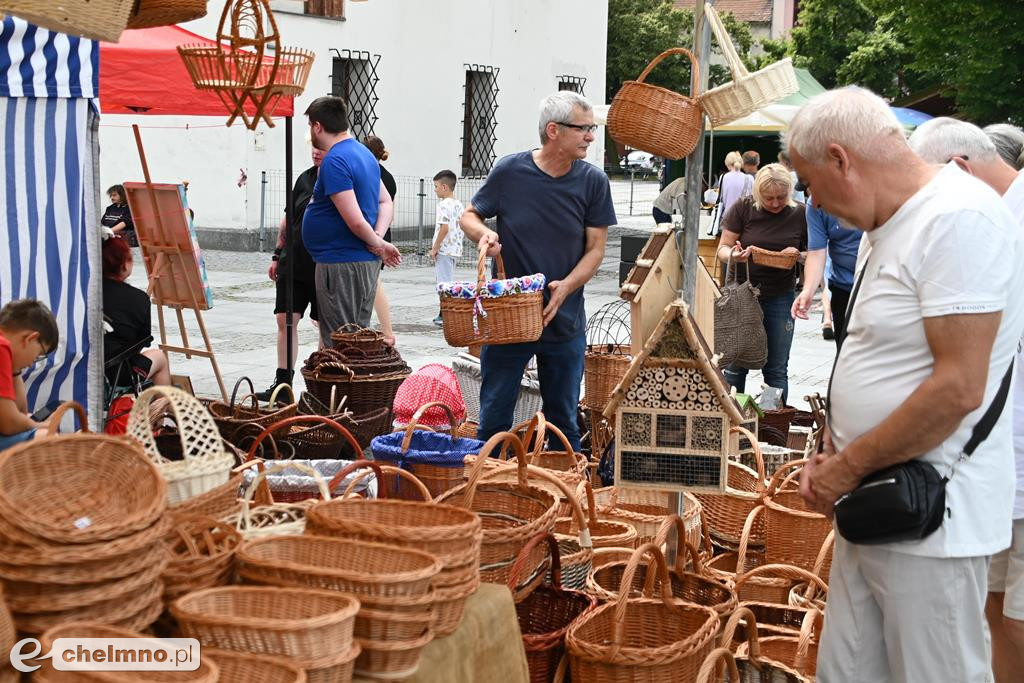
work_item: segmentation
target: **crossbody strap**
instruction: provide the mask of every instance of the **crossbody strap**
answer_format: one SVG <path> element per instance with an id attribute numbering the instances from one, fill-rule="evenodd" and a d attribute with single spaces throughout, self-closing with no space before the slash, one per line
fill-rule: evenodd
<path id="1" fill-rule="evenodd" d="M 1001 415 L 1006 403 L 1011 382 L 1014 360 L 1011 361 L 1002 378 L 997 393 L 981 418 L 974 427 L 970 437 L 966 443 L 957 462 L 961 463 L 969 458 L 980 444 L 988 437 Z M 864 266 L 859 273 L 846 310 L 846 324 L 848 329 L 855 303 L 869 262 L 865 261 Z M 830 423 L 831 392 L 834 376 L 841 348 L 836 353 L 830 376 L 826 398 L 826 424 Z"/>

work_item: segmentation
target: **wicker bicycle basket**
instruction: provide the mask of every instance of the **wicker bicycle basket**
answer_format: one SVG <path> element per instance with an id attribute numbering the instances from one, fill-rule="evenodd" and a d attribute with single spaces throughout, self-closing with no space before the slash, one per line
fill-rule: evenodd
<path id="1" fill-rule="evenodd" d="M 626 81 L 615 96 L 609 110 L 607 123 L 609 132 L 616 142 L 672 160 L 685 157 L 695 148 L 701 132 L 703 111 L 699 99 L 699 68 L 697 58 L 686 48 L 671 48 L 654 58 L 635 81 Z M 662 60 L 670 55 L 687 55 L 691 64 L 690 97 L 643 81 Z"/>
<path id="2" fill-rule="evenodd" d="M 486 269 L 486 247 L 479 250 L 476 282 L 454 283 L 445 291 L 440 291 L 440 308 L 445 340 L 452 347 L 466 347 L 472 344 L 507 344 L 533 342 L 539 339 L 543 330 L 543 296 L 544 276 L 539 274 L 506 281 L 504 264 L 500 253 L 496 255 L 497 280 L 488 280 Z M 533 291 L 515 291 L 523 286 L 529 278 Z"/>
<path id="3" fill-rule="evenodd" d="M 534 549 L 541 544 L 545 544 L 551 559 L 551 581 L 537 586 L 532 592 L 516 601 L 516 610 L 526 654 L 531 683 L 548 683 L 563 656 L 565 648 L 565 634 L 571 624 L 580 616 L 596 605 L 596 600 L 583 592 L 565 589 L 562 584 L 559 549 L 554 537 L 549 534 L 539 534 L 527 542 L 511 569 L 508 584 L 511 591 L 515 592 L 521 581 L 521 573 L 527 564 Z"/>
<path id="4" fill-rule="evenodd" d="M 168 503 L 173 506 L 225 484 L 235 463 L 235 456 L 224 448 L 216 425 L 203 405 L 194 397 L 176 388 L 159 386 L 148 389 L 139 395 L 129 416 L 127 435 L 139 442 L 168 483 Z M 168 460 L 157 447 L 150 419 L 150 403 L 162 398 L 166 398 L 177 422 L 184 459 L 176 461 Z"/>
<path id="5" fill-rule="evenodd" d="M 616 601 L 599 606 L 576 620 L 569 628 L 566 639 L 574 679 L 596 683 L 625 683 L 638 680 L 660 683 L 694 680 L 698 668 L 713 648 L 720 621 L 717 614 L 712 608 L 679 602 L 671 595 L 669 574 L 663 555 L 654 544 L 645 544 L 635 552 L 624 572 Z M 643 557 L 649 553 L 654 556 L 661 584 L 659 600 L 630 598 L 630 591 L 635 573 Z"/>
<path id="6" fill-rule="evenodd" d="M 126 28 L 131 29 L 139 29 L 174 25 L 201 18 L 207 14 L 207 0 L 135 0 Z"/>
<path id="7" fill-rule="evenodd" d="M 704 92 L 700 99 L 704 110 L 708 115 L 713 128 L 746 116 L 765 106 L 797 92 L 799 88 L 791 58 L 786 58 L 752 74 L 747 72 L 716 10 L 712 5 L 705 3 L 705 15 L 730 68 L 733 81 Z"/>

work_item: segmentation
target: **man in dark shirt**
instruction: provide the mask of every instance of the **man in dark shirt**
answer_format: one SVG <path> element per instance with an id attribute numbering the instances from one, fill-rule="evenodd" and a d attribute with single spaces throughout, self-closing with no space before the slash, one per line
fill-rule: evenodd
<path id="1" fill-rule="evenodd" d="M 286 251 L 286 218 L 282 215 L 276 246 L 268 274 L 271 280 L 276 281 L 276 293 L 275 314 L 277 325 L 277 369 L 274 381 L 266 390 L 257 394 L 258 400 L 267 401 L 280 383 L 292 385 L 293 373 L 288 367 L 293 367 L 298 353 L 298 324 L 308 305 L 311 320 L 318 321 L 317 303 L 314 277 L 315 263 L 302 242 L 301 229 L 303 216 L 311 198 L 324 152 L 313 147 L 312 154 L 313 165 L 298 176 L 293 186 L 292 201 L 292 239 L 294 258 Z M 289 366 L 287 357 L 286 280 L 289 266 L 291 267 L 293 280 L 292 297 L 292 362 Z"/>
<path id="2" fill-rule="evenodd" d="M 511 155 L 497 162 L 459 221 L 468 238 L 486 245 L 490 256 L 501 252 L 508 278 L 543 273 L 548 282 L 545 294 L 544 329 L 539 342 L 484 346 L 481 356 L 480 439 L 510 428 L 522 374 L 531 357 L 536 356 L 545 417 L 562 431 L 576 450 L 580 447 L 576 418 L 585 349 L 585 318 L 583 286 L 595 274 L 603 258 L 608 226 L 616 222 L 608 178 L 601 169 L 584 161 L 596 129 L 591 103 L 576 93 L 561 90 L 542 101 L 539 125 L 541 148 Z M 486 227 L 483 220 L 497 216 L 497 232 Z"/>

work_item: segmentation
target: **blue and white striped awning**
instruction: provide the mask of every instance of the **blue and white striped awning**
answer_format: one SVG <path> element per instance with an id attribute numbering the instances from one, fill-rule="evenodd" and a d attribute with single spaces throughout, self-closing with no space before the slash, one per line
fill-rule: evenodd
<path id="1" fill-rule="evenodd" d="M 94 419 L 99 415 L 102 390 L 102 356 L 89 350 L 101 348 L 102 323 L 99 257 L 98 156 L 98 70 L 99 46 L 95 41 L 48 31 L 11 17 L 5 17 L 0 32 L 0 132 L 3 142 L 3 179 L 0 185 L 0 215 L 8 247 L 0 251 L 0 305 L 19 298 L 38 298 L 56 314 L 62 336 L 57 351 L 25 376 L 30 408 L 37 408 L 58 399 L 73 399 L 85 405 Z"/>

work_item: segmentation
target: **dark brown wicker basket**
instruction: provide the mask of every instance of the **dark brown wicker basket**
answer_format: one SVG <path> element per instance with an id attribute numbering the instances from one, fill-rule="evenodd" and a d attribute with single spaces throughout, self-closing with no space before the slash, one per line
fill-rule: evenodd
<path id="1" fill-rule="evenodd" d="M 355 347 L 370 352 L 377 351 L 379 352 L 393 348 L 386 344 L 384 335 L 379 331 L 362 327 L 354 323 L 347 323 L 331 333 L 330 337 L 336 349 L 341 349 L 347 347 Z"/>
<path id="2" fill-rule="evenodd" d="M 401 371 L 382 374 L 371 374 L 358 376 L 348 367 L 339 363 L 324 363 L 314 370 L 303 369 L 301 372 L 306 383 L 307 390 L 323 403 L 330 403 L 333 388 L 337 402 L 343 397 L 347 397 L 345 407 L 357 416 L 391 406 L 400 384 L 412 373 L 406 364 Z"/>

